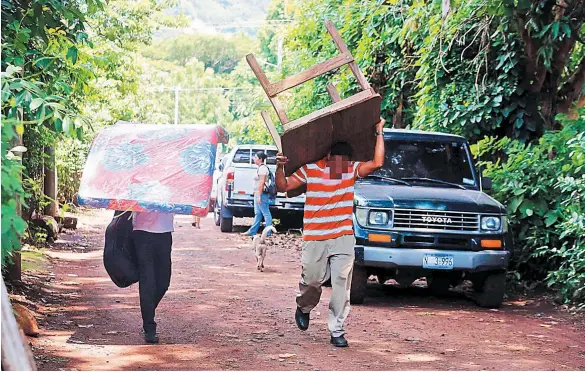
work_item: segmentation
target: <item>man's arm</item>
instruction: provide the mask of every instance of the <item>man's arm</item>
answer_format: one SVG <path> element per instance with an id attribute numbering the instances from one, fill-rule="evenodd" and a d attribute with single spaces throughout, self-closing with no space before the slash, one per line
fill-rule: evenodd
<path id="1" fill-rule="evenodd" d="M 358 170 L 358 176 L 364 178 L 362 177 L 366 177 L 375 171 L 383 166 L 384 162 L 385 152 L 384 143 L 383 128 L 386 120 L 382 119 L 376 126 L 377 138 L 375 148 L 374 159 L 360 164 Z"/>
<path id="2" fill-rule="evenodd" d="M 278 192 L 285 192 L 289 191 L 294 190 L 305 184 L 297 178 L 292 176 L 290 177 L 286 177 L 284 171 L 284 166 L 287 162 L 287 158 L 282 155 L 280 152 L 277 156 L 277 168 L 275 176 L 275 181 L 277 188 Z"/>

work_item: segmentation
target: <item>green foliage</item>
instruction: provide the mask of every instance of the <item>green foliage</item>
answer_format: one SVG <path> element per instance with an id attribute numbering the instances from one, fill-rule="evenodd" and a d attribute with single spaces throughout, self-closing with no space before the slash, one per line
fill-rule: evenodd
<path id="1" fill-rule="evenodd" d="M 293 1 L 292 17 L 295 21 L 285 32 L 285 59 L 283 75 L 290 76 L 339 53 L 325 31 L 323 23 L 326 19 L 332 20 L 370 83 L 383 96 L 382 115 L 396 128 L 407 127 L 465 135 L 472 143 L 484 138 L 476 149 L 486 161 L 486 174 L 494 177 L 495 196 L 507 206 L 515 240 L 512 267 L 526 280 L 532 283 L 546 280 L 559 291 L 565 301 L 583 301 L 583 201 L 577 194 L 583 195 L 583 117 L 574 120 L 558 119 L 559 114 L 568 114 L 585 95 L 585 50 L 581 41 L 585 32 L 585 8 L 579 0 L 565 0 L 561 6 L 555 1 L 471 0 L 451 0 L 449 13 L 443 18 L 441 2 L 412 0 L 322 1 Z M 343 97 L 358 91 L 355 79 L 343 67 L 337 72 L 302 85 L 282 97 L 289 116 L 293 119 L 330 104 L 325 88 L 327 82 L 333 82 Z M 277 9 L 282 0 L 273 0 L 273 7 Z M 548 155 L 553 147 L 557 156 Z"/>
<path id="2" fill-rule="evenodd" d="M 192 60 L 196 59 L 203 63 L 205 68 L 212 68 L 215 73 L 230 73 L 244 56 L 252 50 L 257 48 L 255 40 L 243 34 L 228 35 L 196 35 L 184 34 L 170 40 L 166 39 L 162 39 L 154 42 L 153 44 L 142 51 L 143 55 L 151 59 L 168 61 L 184 67 Z"/>
<path id="3" fill-rule="evenodd" d="M 67 138 L 88 139 L 83 130 L 92 129 L 90 124 L 101 126 L 129 114 L 127 102 L 120 102 L 136 89 L 136 71 L 133 67 L 131 54 L 138 43 L 149 41 L 156 23 L 153 16 L 169 5 L 170 1 L 144 0 L 137 1 L 121 0 L 104 1 L 100 0 L 84 0 L 73 2 L 34 0 L 27 2 L 2 2 L 2 153 L 2 264 L 11 252 L 20 248 L 20 238 L 24 233 L 27 224 L 18 216 L 19 204 L 25 207 L 25 217 L 29 217 L 35 211 L 40 212 L 48 200 L 42 193 L 44 166 L 49 165 L 45 149 L 53 147 L 57 140 Z M 28 151 L 24 154 L 23 167 L 12 149 L 19 141 L 21 135 Z"/>
<path id="4" fill-rule="evenodd" d="M 267 27 L 262 27 L 258 32 L 258 38 L 261 55 L 265 57 L 266 61 L 274 65 L 278 64 L 278 41 L 283 37 L 282 32 L 268 25 Z M 275 0 L 269 3 L 265 19 L 269 20 L 285 20 L 285 5 L 284 0 Z"/>
<path id="5" fill-rule="evenodd" d="M 13 250 L 20 250 L 20 239 L 26 227 L 24 220 L 18 216 L 19 205 L 27 206 L 24 199 L 25 191 L 21 179 L 25 177 L 28 191 L 39 191 L 39 185 L 36 179 L 27 175 L 29 169 L 23 168 L 10 149 L 19 142 L 18 137 L 24 135 L 29 139 L 27 125 L 34 129 L 45 128 L 60 134 L 75 136 L 80 135 L 84 122 L 80 116 L 75 100 L 83 92 L 92 76 L 90 69 L 79 62 L 85 58 L 80 52 L 81 47 L 89 43 L 86 28 L 86 14 L 92 14 L 102 8 L 103 2 L 96 0 L 74 3 L 48 2 L 38 0 L 23 4 L 16 2 L 2 2 L 2 9 L 2 131 L 2 264 Z M 33 162 L 43 151 L 43 147 L 34 147 L 40 142 L 32 140 L 26 156 Z M 39 170 L 35 166 L 31 173 Z M 34 200 L 43 203 L 40 198 Z"/>
<path id="6" fill-rule="evenodd" d="M 15 125 L 11 124 L 3 123 L 1 130 L 1 198 L 2 202 L 1 209 L 1 235 L 2 247 L 1 262 L 3 266 L 11 252 L 20 249 L 20 238 L 23 234 L 27 225 L 22 218 L 17 214 L 18 205 L 24 203 L 23 196 L 24 192 L 20 180 L 20 174 L 22 169 L 19 154 L 24 148 L 20 149 L 11 145 L 17 134 Z"/>
<path id="7" fill-rule="evenodd" d="M 401 6 L 383 6 L 382 1 L 346 2 L 341 7 L 338 1 L 313 1 L 300 2 L 294 12 L 295 23 L 286 31 L 286 56 L 283 75 L 292 75 L 339 53 L 324 27 L 324 21 L 328 19 L 335 24 L 365 75 L 369 77 L 370 83 L 383 95 L 382 110 L 382 117 L 395 117 L 400 124 L 411 122 L 414 111 L 407 98 L 411 94 L 415 73 L 413 66 L 411 41 L 407 41 L 401 34 L 404 18 Z M 356 80 L 346 67 L 340 69 L 340 73 L 316 79 L 303 85 L 292 93 L 292 103 L 289 104 L 291 118 L 299 117 L 331 103 L 325 89 L 327 82 L 333 82 L 343 97 L 358 92 L 358 86 Z"/>
<path id="8" fill-rule="evenodd" d="M 535 144 L 525 144 L 517 140 L 486 138 L 473 147 L 474 152 L 483 159 L 489 158 L 498 159 L 503 154 L 506 161 L 497 160 L 484 162 L 484 175 L 492 177 L 494 182 L 493 196 L 507 205 L 509 219 L 514 238 L 512 257 L 512 268 L 518 272 L 525 281 L 536 282 L 546 280 L 549 285 L 560 290 L 563 301 L 574 301 L 585 304 L 585 248 L 584 234 L 585 192 L 585 110 L 577 120 L 564 119 L 564 129 L 559 132 L 548 132 Z"/>
<path id="9" fill-rule="evenodd" d="M 76 203 L 81 178 L 90 143 L 79 139 L 66 138 L 58 142 L 55 149 L 55 158 L 57 171 L 58 187 L 58 202 L 62 205 Z"/>
<path id="10" fill-rule="evenodd" d="M 583 47 L 575 40 L 584 30 L 585 11 L 579 1 L 569 0 L 566 8 L 555 7 L 555 1 L 519 2 L 504 0 L 451 1 L 451 10 L 444 20 L 441 14 L 441 3 L 408 0 L 320 1 L 295 1 L 294 15 L 295 23 L 286 31 L 285 75 L 296 73 L 338 53 L 324 30 L 323 23 L 328 18 L 336 24 L 344 40 L 372 85 L 383 97 L 382 116 L 391 119 L 395 127 L 409 126 L 424 129 L 462 134 L 474 142 L 486 135 L 505 136 L 525 141 L 539 138 L 545 130 L 560 126 L 554 119 L 556 113 L 566 113 L 581 93 L 583 82 L 570 76 L 578 76 L 585 67 Z M 291 100 L 292 116 L 297 117 L 329 103 L 324 90 L 326 79 L 317 79 L 294 92 Z M 326 77 L 335 83 L 343 94 L 356 93 L 356 82 L 349 73 Z"/>
<path id="11" fill-rule="evenodd" d="M 185 67 L 181 67 L 169 62 L 140 59 L 143 72 L 139 81 L 141 89 L 141 94 L 134 97 L 134 112 L 132 120 L 139 122 L 159 124 L 174 123 L 175 95 L 174 87 L 179 88 L 179 124 L 214 124 L 225 125 L 232 121 L 233 117 L 230 112 L 230 103 L 222 89 L 217 89 L 221 76 L 216 75 L 211 68 L 205 68 L 203 63 L 194 59 L 187 63 Z M 203 90 L 189 90 L 194 88 Z"/>
<path id="12" fill-rule="evenodd" d="M 230 146 L 238 144 L 272 144 L 274 143 L 261 117 L 257 115 L 249 116 L 234 122 L 230 125 L 227 128 L 230 134 Z"/>

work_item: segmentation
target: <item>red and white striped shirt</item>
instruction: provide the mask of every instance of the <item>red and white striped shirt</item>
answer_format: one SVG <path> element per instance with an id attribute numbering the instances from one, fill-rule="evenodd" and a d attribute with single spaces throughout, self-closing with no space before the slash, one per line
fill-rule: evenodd
<path id="1" fill-rule="evenodd" d="M 353 224 L 352 219 L 355 181 L 358 176 L 359 162 L 349 162 L 349 173 L 343 173 L 341 179 L 331 178 L 326 158 L 315 163 L 307 164 L 297 170 L 292 176 L 307 185 L 306 198 L 304 212 L 304 222 L 303 241 L 320 241 L 334 239 L 346 235 L 353 235 Z"/>

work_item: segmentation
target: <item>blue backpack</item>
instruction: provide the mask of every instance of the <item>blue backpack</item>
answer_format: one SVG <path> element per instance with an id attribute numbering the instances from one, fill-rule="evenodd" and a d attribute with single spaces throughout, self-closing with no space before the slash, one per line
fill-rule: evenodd
<path id="1" fill-rule="evenodd" d="M 277 188 L 276 186 L 274 174 L 272 173 L 268 167 L 267 166 L 268 171 L 267 178 L 264 184 L 263 191 L 263 193 L 267 194 L 272 197 L 275 197 L 277 194 Z"/>

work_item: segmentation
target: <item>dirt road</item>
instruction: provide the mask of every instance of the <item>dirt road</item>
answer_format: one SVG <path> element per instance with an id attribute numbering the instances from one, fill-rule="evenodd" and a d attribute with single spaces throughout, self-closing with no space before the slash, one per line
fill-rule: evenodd
<path id="1" fill-rule="evenodd" d="M 193 369 L 308 370 L 418 369 L 527 370 L 543 369 L 572 370 L 585 368 L 585 333 L 575 317 L 560 312 L 546 304 L 518 302 L 504 306 L 498 311 L 481 309 L 459 292 L 447 298 L 431 298 L 424 288 L 401 289 L 390 286 L 373 285 L 365 305 L 353 306 L 346 326 L 350 349 L 337 349 L 329 345 L 326 323 L 329 288 L 325 288 L 321 304 L 313 311 L 310 330 L 302 332 L 296 328 L 293 317 L 299 270 L 299 238 L 281 236 L 277 239 L 285 244 L 269 247 L 265 273 L 257 272 L 249 241 L 236 234 L 221 234 L 210 218 L 203 219 L 201 231 L 192 227 L 190 217 L 177 217 L 173 248 L 173 275 L 169 291 L 157 311 L 161 345 L 145 345 L 139 333 L 141 326 L 137 286 L 120 290 L 108 278 L 101 261 L 104 228 L 111 218 L 111 212 L 94 212 L 92 216 L 81 216 L 78 233 L 66 236 L 50 251 L 54 277 L 47 278 L 45 304 L 37 310 L 46 316 L 41 322 L 41 337 L 32 341 L 40 369 L 111 370 L 189 370 Z"/>

